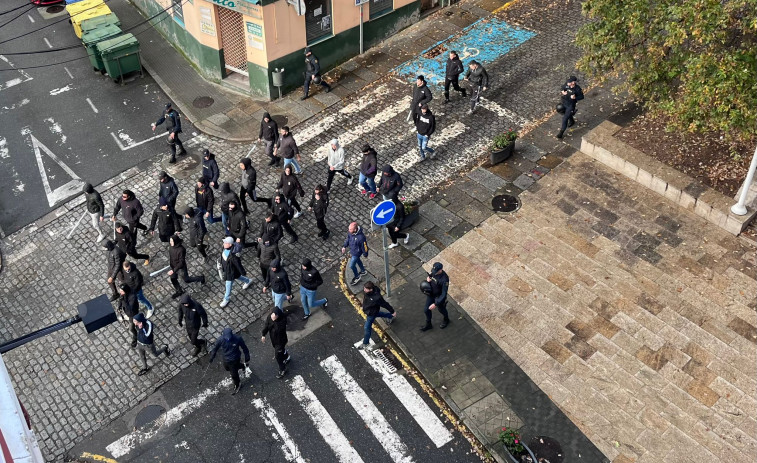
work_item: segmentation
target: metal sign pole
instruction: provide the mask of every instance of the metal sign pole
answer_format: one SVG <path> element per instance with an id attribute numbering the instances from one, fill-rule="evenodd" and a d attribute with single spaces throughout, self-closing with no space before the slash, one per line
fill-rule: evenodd
<path id="1" fill-rule="evenodd" d="M 382 225 L 382 234 L 384 255 L 386 288 L 386 293 L 387 297 L 391 297 L 390 275 L 389 272 L 389 254 L 387 236 L 387 227 Z"/>
<path id="2" fill-rule="evenodd" d="M 359 30 L 360 36 L 360 54 L 362 55 L 364 51 L 363 36 L 363 5 L 361 2 L 360 7 L 360 32 Z"/>

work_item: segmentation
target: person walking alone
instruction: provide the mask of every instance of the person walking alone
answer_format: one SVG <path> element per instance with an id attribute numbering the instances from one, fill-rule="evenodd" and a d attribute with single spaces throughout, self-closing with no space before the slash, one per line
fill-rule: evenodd
<path id="1" fill-rule="evenodd" d="M 348 234 L 341 250 L 343 255 L 349 248 L 350 258 L 348 265 L 353 272 L 354 277 L 351 281 L 351 285 L 356 285 L 367 272 L 361 260 L 361 257 L 368 257 L 369 250 L 366 238 L 361 228 L 356 222 L 352 222 L 348 227 Z M 358 273 L 358 266 L 360 270 Z"/>
<path id="2" fill-rule="evenodd" d="M 310 316 L 312 308 L 322 306 L 325 308 L 328 306 L 328 298 L 317 299 L 317 290 L 319 286 L 323 284 L 323 279 L 317 268 L 314 267 L 310 259 L 305 258 L 302 262 L 301 266 L 300 289 L 301 302 L 304 310 L 304 315 L 303 320 L 307 320 Z"/>
<path id="3" fill-rule="evenodd" d="M 137 350 L 141 359 L 143 367 L 138 373 L 139 376 L 146 374 L 149 370 L 146 359 L 146 352 L 150 351 L 155 358 L 158 358 L 161 354 L 165 354 L 169 358 L 171 354 L 168 344 L 164 344 L 160 350 L 157 350 L 154 343 L 154 323 L 146 319 L 144 314 L 138 312 L 133 318 L 133 323 L 137 329 Z"/>
<path id="4" fill-rule="evenodd" d="M 337 139 L 332 139 L 329 144 L 328 149 L 328 155 L 327 160 L 329 169 L 328 172 L 326 190 L 330 190 L 335 174 L 338 173 L 347 179 L 347 185 L 351 185 L 354 177 L 345 170 L 345 155 L 343 147 L 340 146 Z"/>
<path id="5" fill-rule="evenodd" d="M 456 92 L 462 93 L 463 98 L 467 97 L 466 89 L 460 87 L 458 83 L 459 75 L 463 73 L 464 69 L 463 65 L 456 51 L 450 51 L 446 66 L 444 88 L 444 95 L 445 99 L 443 104 L 449 103 L 449 95 L 450 83 Z"/>
<path id="6" fill-rule="evenodd" d="M 379 289 L 373 282 L 369 281 L 364 283 L 362 307 L 363 312 L 366 316 L 366 320 L 364 326 L 364 335 L 362 343 L 358 347 L 358 349 L 364 349 L 369 346 L 370 340 L 372 333 L 372 326 L 376 318 L 386 318 L 388 325 L 392 323 L 397 315 L 395 310 L 382 296 Z M 382 312 L 380 308 L 385 308 L 389 312 Z"/>
<path id="7" fill-rule="evenodd" d="M 414 121 L 417 132 L 417 140 L 419 151 L 420 161 L 424 161 L 426 157 L 427 152 L 432 158 L 435 150 L 431 148 L 428 145 L 430 137 L 435 131 L 435 116 L 426 104 L 421 109 L 420 113 L 415 114 Z"/>
<path id="8" fill-rule="evenodd" d="M 177 154 L 176 149 L 177 144 L 180 150 L 178 154 L 180 156 L 186 154 L 186 152 L 180 139 L 178 134 L 182 133 L 181 124 L 181 119 L 180 115 L 176 110 L 172 108 L 172 102 L 166 103 L 162 116 L 152 125 L 152 131 L 155 131 L 156 127 L 166 122 L 166 132 L 168 132 L 168 137 L 167 141 L 169 145 L 171 153 L 171 157 L 168 163 L 175 163 Z"/>
<path id="9" fill-rule="evenodd" d="M 489 85 L 489 78 L 488 74 L 482 65 L 473 59 L 469 64 L 469 68 L 464 79 L 465 80 L 470 82 L 472 86 L 471 103 L 471 108 L 468 114 L 473 114 L 480 100 L 481 92 L 486 91 Z"/>
<path id="10" fill-rule="evenodd" d="M 292 297 L 292 290 L 290 281 L 287 273 L 283 268 L 279 259 L 274 259 L 271 263 L 263 284 L 262 292 L 266 293 L 270 288 L 275 307 L 283 308 L 285 301 L 291 301 Z"/>
<path id="11" fill-rule="evenodd" d="M 325 217 L 329 203 L 328 193 L 327 192 L 322 185 L 317 185 L 313 193 L 308 209 L 314 212 L 316 220 L 317 228 L 320 230 L 317 236 L 325 240 L 331 235 L 325 223 Z"/>
<path id="12" fill-rule="evenodd" d="M 223 352 L 223 363 L 224 369 L 230 373 L 233 384 L 233 389 L 231 395 L 237 394 L 241 387 L 241 380 L 239 376 L 239 370 L 246 367 L 244 366 L 250 362 L 250 355 L 248 347 L 241 336 L 234 334 L 230 327 L 225 327 L 221 336 L 215 343 L 210 355 L 209 364 L 213 362 L 219 349 Z M 246 360 L 244 365 L 241 361 L 242 351 Z"/>
<path id="13" fill-rule="evenodd" d="M 275 354 L 275 358 L 277 362 L 279 371 L 275 377 L 282 379 L 286 373 L 286 365 L 291 361 L 291 357 L 286 347 L 288 341 L 287 332 L 287 317 L 280 307 L 275 307 L 267 319 L 262 331 L 261 342 L 265 342 L 266 335 L 270 334 L 271 342 L 274 348 Z"/>
<path id="14" fill-rule="evenodd" d="M 187 283 L 199 282 L 205 285 L 205 279 L 204 275 L 193 277 L 189 276 L 186 261 L 186 249 L 183 245 L 181 238 L 177 235 L 173 235 L 169 240 L 170 246 L 168 251 L 170 267 L 168 273 L 171 283 L 175 290 L 174 294 L 171 297 L 175 299 L 185 293 L 178 281 L 179 273 L 181 273 L 184 282 Z"/>
<path id="15" fill-rule="evenodd" d="M 102 231 L 101 227 L 101 223 L 104 219 L 104 215 L 105 207 L 101 196 L 90 183 L 86 183 L 83 187 L 83 191 L 85 194 L 85 203 L 91 218 L 91 223 L 93 227 L 98 233 L 97 243 L 98 243 L 105 239 L 105 236 Z"/>
<path id="16" fill-rule="evenodd" d="M 574 116 L 577 111 L 576 105 L 578 101 L 584 99 L 584 95 L 582 89 L 577 83 L 578 79 L 574 76 L 571 76 L 561 90 L 561 102 L 565 110 L 563 114 L 560 130 L 556 136 L 559 139 L 563 138 L 564 131 L 575 124 Z"/>
<path id="17" fill-rule="evenodd" d="M 310 47 L 306 47 L 304 51 L 306 68 L 304 86 L 304 94 L 301 100 L 304 100 L 308 98 L 309 90 L 311 83 L 320 85 L 325 88 L 326 93 L 331 91 L 331 86 L 322 79 L 320 66 L 318 58 L 311 51 Z"/>
<path id="18" fill-rule="evenodd" d="M 277 142 L 277 145 L 274 151 L 274 155 L 278 155 L 284 157 L 284 167 L 286 168 L 289 164 L 293 164 L 295 168 L 295 173 L 299 175 L 302 171 L 300 164 L 298 163 L 301 159 L 298 147 L 292 135 L 288 126 L 285 126 L 280 129 L 280 136 Z"/>
<path id="19" fill-rule="evenodd" d="M 427 285 L 421 285 L 427 297 L 424 309 L 424 313 L 426 318 L 426 324 L 419 330 L 423 332 L 432 329 L 431 319 L 432 317 L 432 310 L 437 309 L 443 315 L 443 320 L 439 327 L 442 329 L 446 328 L 450 322 L 447 310 L 447 295 L 449 284 L 449 277 L 443 270 L 443 264 L 437 262 L 433 264 L 431 271 L 426 278 Z"/>
<path id="20" fill-rule="evenodd" d="M 369 144 L 365 144 L 362 149 L 363 158 L 359 170 L 359 183 L 363 188 L 361 192 L 362 195 L 369 194 L 370 199 L 374 199 L 377 193 L 376 188 L 375 179 L 377 172 L 377 153 Z"/>
<path id="21" fill-rule="evenodd" d="M 304 191 L 300 183 L 295 174 L 292 173 L 292 165 L 285 165 L 284 170 L 282 173 L 276 188 L 281 192 L 286 199 L 288 204 L 297 211 L 293 216 L 293 218 L 297 218 L 301 216 L 301 207 L 296 198 L 298 192 L 301 198 L 304 196 Z"/>
<path id="22" fill-rule="evenodd" d="M 388 247 L 389 250 L 398 246 L 397 239 L 399 238 L 403 238 L 406 245 L 409 241 L 409 233 L 401 233 L 402 224 L 406 215 L 404 206 L 398 199 L 394 199 L 393 202 L 395 206 L 395 212 L 391 223 L 387 224 L 387 230 L 391 239 L 391 243 Z"/>
<path id="23" fill-rule="evenodd" d="M 260 127 L 258 142 L 264 141 L 265 145 L 265 153 L 270 159 L 268 165 L 271 166 L 280 164 L 281 158 L 274 155 L 274 146 L 275 146 L 279 136 L 279 131 L 277 123 L 273 120 L 267 111 L 263 116 Z"/>
<path id="24" fill-rule="evenodd" d="M 208 319 L 207 314 L 203 306 L 199 303 L 192 299 L 190 295 L 184 294 L 181 298 L 178 307 L 178 326 L 181 327 L 184 320 L 186 320 L 186 332 L 191 344 L 195 347 L 191 355 L 195 357 L 202 351 L 207 352 L 207 340 L 199 338 L 199 331 L 201 326 L 207 328 L 208 326 Z"/>
<path id="25" fill-rule="evenodd" d="M 231 252 L 234 240 L 230 236 L 223 239 L 223 250 L 221 255 L 217 262 L 217 267 L 220 279 L 225 282 L 225 291 L 224 298 L 220 304 L 221 308 L 226 307 L 230 300 L 231 292 L 234 280 L 239 280 L 243 282 L 242 290 L 246 290 L 252 284 L 252 280 L 246 277 L 246 271 L 242 265 L 241 261 L 237 255 Z"/>

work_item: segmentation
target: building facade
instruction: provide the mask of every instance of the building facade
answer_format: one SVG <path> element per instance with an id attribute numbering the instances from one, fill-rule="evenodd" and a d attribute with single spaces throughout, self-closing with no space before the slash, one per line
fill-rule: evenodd
<path id="1" fill-rule="evenodd" d="M 304 69 L 304 47 L 309 46 L 318 58 L 324 72 L 358 54 L 360 49 L 360 7 L 355 4 L 357 0 L 131 0 L 149 17 L 166 10 L 171 17 L 160 15 L 155 25 L 196 67 L 201 74 L 210 80 L 227 83 L 258 98 L 271 99 L 278 96 L 278 90 L 273 84 L 274 69 L 284 69 L 282 91 L 286 92 L 302 85 Z M 365 50 L 391 36 L 398 31 L 418 21 L 423 0 L 369 0 L 363 7 L 363 41 Z"/>

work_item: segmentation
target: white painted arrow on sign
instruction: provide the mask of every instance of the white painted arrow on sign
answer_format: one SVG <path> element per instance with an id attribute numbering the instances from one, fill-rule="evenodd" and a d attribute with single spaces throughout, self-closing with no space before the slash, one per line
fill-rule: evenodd
<path id="1" fill-rule="evenodd" d="M 393 208 L 389 208 L 387 209 L 382 210 L 377 214 L 377 218 L 382 219 L 389 213 L 392 212 Z"/>
<path id="2" fill-rule="evenodd" d="M 43 144 L 33 135 L 27 126 L 21 130 L 22 135 L 28 135 L 30 139 L 31 145 L 34 151 L 40 173 L 47 198 L 50 208 L 62 200 L 80 192 L 84 184 L 80 177 L 75 173 L 48 148 Z M 43 152 L 70 176 L 72 180 L 54 190 L 52 190 L 47 176 L 42 158 L 41 152 Z"/>

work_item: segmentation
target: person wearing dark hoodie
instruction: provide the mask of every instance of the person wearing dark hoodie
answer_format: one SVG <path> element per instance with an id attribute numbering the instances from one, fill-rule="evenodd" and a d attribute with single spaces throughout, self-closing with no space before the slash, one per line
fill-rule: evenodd
<path id="1" fill-rule="evenodd" d="M 105 207 L 101 195 L 93 187 L 90 183 L 86 183 L 83 187 L 82 191 L 85 193 L 85 202 L 87 210 L 91 217 L 91 223 L 93 227 L 98 233 L 97 242 L 101 242 L 105 237 L 100 227 L 101 223 L 104 219 Z"/>
<path id="2" fill-rule="evenodd" d="M 176 145 L 178 145 L 180 150 L 178 154 L 180 156 L 187 153 L 183 146 L 182 142 L 179 138 L 179 134 L 182 133 L 180 114 L 172 107 L 172 103 L 168 102 L 165 106 L 164 112 L 158 120 L 152 124 L 152 130 L 155 131 L 156 127 L 166 122 L 166 132 L 168 132 L 168 136 L 167 143 L 169 144 L 171 155 L 169 162 L 172 164 L 176 162 Z"/>
<path id="3" fill-rule="evenodd" d="M 220 279 L 225 282 L 225 291 L 224 298 L 220 304 L 221 308 L 226 307 L 230 300 L 233 283 L 237 279 L 243 282 L 242 289 L 247 289 L 252 284 L 252 280 L 245 276 L 247 272 L 242 265 L 240 258 L 235 254 L 231 252 L 234 240 L 230 236 L 223 239 L 223 251 L 217 262 L 217 267 Z"/>
<path id="4" fill-rule="evenodd" d="M 372 200 L 376 195 L 376 185 L 374 180 L 377 173 L 377 153 L 369 144 L 365 144 L 362 148 L 363 159 L 362 160 L 359 169 L 359 183 L 363 188 L 361 192 L 364 195 L 369 194 Z"/>
<path id="5" fill-rule="evenodd" d="M 159 181 L 160 181 L 159 198 L 164 198 L 167 202 L 171 210 L 175 212 L 175 207 L 179 192 L 179 190 L 173 178 L 165 171 L 161 171 L 158 175 Z"/>
<path id="6" fill-rule="evenodd" d="M 137 330 L 137 350 L 141 359 L 143 367 L 138 373 L 139 376 L 146 374 L 149 370 L 146 359 L 146 352 L 150 351 L 154 357 L 158 357 L 163 354 L 170 358 L 170 353 L 169 346 L 165 343 L 160 350 L 156 349 L 154 342 L 154 324 L 146 319 L 145 315 L 141 313 L 137 313 L 133 318 L 133 323 Z"/>
<path id="7" fill-rule="evenodd" d="M 116 245 L 126 254 L 136 260 L 144 259 L 144 265 L 148 267 L 150 255 L 146 254 L 141 254 L 136 251 L 136 236 L 131 233 L 121 222 L 117 222 L 114 224 Z"/>
<path id="8" fill-rule="evenodd" d="M 241 389 L 241 381 L 239 375 L 239 370 L 245 367 L 240 360 L 243 352 L 245 359 L 245 364 L 249 364 L 250 360 L 250 355 L 249 350 L 244 340 L 241 336 L 234 334 L 230 327 L 225 327 L 221 336 L 215 343 L 210 355 L 209 363 L 213 362 L 219 349 L 222 350 L 223 360 L 223 365 L 226 371 L 229 371 L 233 382 L 233 390 L 232 395 L 234 395 Z"/>
<path id="9" fill-rule="evenodd" d="M 134 264 L 126 260 L 122 265 L 122 267 L 117 276 L 122 283 L 127 285 L 136 296 L 138 301 L 139 302 L 146 306 L 146 317 L 150 319 L 154 312 L 154 308 L 150 301 L 144 296 L 143 287 L 144 279 L 141 273 Z"/>
<path id="10" fill-rule="evenodd" d="M 445 99 L 443 104 L 447 104 L 449 101 L 449 92 L 450 84 L 452 84 L 454 90 L 462 94 L 463 98 L 467 97 L 466 90 L 458 85 L 459 76 L 464 70 L 463 65 L 456 51 L 450 51 L 448 59 L 446 63 L 444 90 L 444 95 Z"/>
<path id="11" fill-rule="evenodd" d="M 423 75 L 418 75 L 416 79 L 416 85 L 413 89 L 413 95 L 411 105 L 410 113 L 407 120 L 411 122 L 416 113 L 420 113 L 422 106 L 429 103 L 433 98 L 431 91 L 427 84 Z"/>
<path id="12" fill-rule="evenodd" d="M 389 250 L 398 246 L 397 239 L 399 238 L 403 238 L 406 245 L 409 241 L 409 233 L 405 233 L 401 232 L 402 224 L 406 215 L 404 205 L 397 199 L 393 200 L 395 207 L 395 212 L 391 222 L 386 226 L 392 243 L 388 247 Z"/>
<path id="13" fill-rule="evenodd" d="M 426 104 L 421 109 L 420 113 L 414 115 L 414 120 L 417 132 L 417 140 L 420 157 L 420 161 L 425 161 L 427 152 L 430 157 L 433 157 L 434 151 L 428 144 L 431 136 L 435 130 L 435 117 Z"/>
<path id="14" fill-rule="evenodd" d="M 165 243 L 169 241 L 170 237 L 176 233 L 182 231 L 181 224 L 178 215 L 173 211 L 165 198 L 161 197 L 159 200 L 159 206 L 154 210 L 149 230 L 152 235 L 154 235 L 156 226 L 157 225 L 160 240 Z"/>
<path id="15" fill-rule="evenodd" d="M 292 359 L 286 347 L 288 342 L 287 331 L 287 316 L 280 307 L 274 307 L 262 330 L 261 342 L 265 342 L 266 335 L 270 335 L 271 342 L 274 348 L 276 361 L 277 361 L 279 370 L 277 376 L 280 380 L 286 373 L 286 365 Z"/>
<path id="16" fill-rule="evenodd" d="M 278 140 L 279 134 L 279 129 L 277 123 L 273 120 L 267 111 L 263 116 L 261 123 L 258 141 L 264 141 L 265 145 L 265 154 L 270 157 L 269 166 L 275 165 L 279 166 L 281 158 L 274 155 L 274 148 Z"/>
<path id="17" fill-rule="evenodd" d="M 120 284 L 118 288 L 119 297 L 118 302 L 119 321 L 127 321 L 129 325 L 129 329 L 132 336 L 131 345 L 132 348 L 136 348 L 137 344 L 137 330 L 135 325 L 133 322 L 134 317 L 139 313 L 139 304 L 136 295 L 131 290 L 129 286 L 125 284 Z"/>
<path id="18" fill-rule="evenodd" d="M 269 211 L 262 223 L 258 239 L 258 244 L 268 242 L 278 247 L 278 243 L 283 236 L 282 228 L 279 222 L 277 213 Z"/>
<path id="19" fill-rule="evenodd" d="M 362 307 L 363 312 L 366 316 L 366 320 L 364 326 L 364 335 L 362 343 L 358 347 L 358 349 L 364 349 L 369 346 L 370 340 L 372 333 L 372 326 L 376 318 L 386 318 L 388 325 L 392 323 L 397 314 L 394 308 L 385 300 L 381 294 L 380 288 L 376 286 L 373 282 L 369 281 L 364 283 Z M 386 308 L 389 312 L 382 312 L 381 308 Z"/>
<path id="20" fill-rule="evenodd" d="M 421 333 L 432 329 L 431 318 L 432 320 L 432 310 L 437 309 L 439 313 L 443 316 L 443 320 L 439 327 L 442 329 L 446 328 L 450 322 L 447 309 L 447 301 L 449 282 L 449 277 L 443 269 L 443 264 L 440 262 L 435 262 L 432 267 L 431 271 L 426 278 L 430 290 L 426 294 L 427 297 L 424 308 L 424 312 L 426 319 L 426 324 L 420 328 Z"/>
<path id="21" fill-rule="evenodd" d="M 143 230 L 143 236 L 147 236 L 147 227 L 140 222 L 141 217 L 143 216 L 144 212 L 141 202 L 137 199 L 132 191 L 127 189 L 128 190 L 123 190 L 121 197 L 117 200 L 111 220 L 115 223 L 119 211 L 123 210 L 123 217 L 127 224 L 132 235 L 136 237 L 137 228 Z"/>
<path id="22" fill-rule="evenodd" d="M 184 217 L 188 220 L 189 242 L 190 247 L 196 247 L 202 257 L 207 260 L 206 246 L 204 243 L 205 236 L 207 235 L 207 229 L 200 210 L 188 206 L 184 211 Z"/>
<path id="23" fill-rule="evenodd" d="M 279 181 L 276 188 L 281 192 L 286 199 L 289 205 L 293 207 L 297 211 L 293 216 L 293 218 L 298 218 L 301 214 L 301 208 L 296 198 L 298 192 L 300 197 L 304 196 L 304 191 L 300 183 L 295 174 L 293 174 L 291 165 L 285 165 Z"/>
<path id="24" fill-rule="evenodd" d="M 215 217 L 213 209 L 215 204 L 215 196 L 212 189 L 208 187 L 207 181 L 205 177 L 199 177 L 196 184 L 195 191 L 195 196 L 196 204 L 200 214 L 200 216 L 205 218 L 209 224 L 212 224 L 221 221 L 221 217 Z"/>
<path id="25" fill-rule="evenodd" d="M 277 194 L 273 199 L 271 210 L 278 218 L 278 221 L 282 228 L 291 236 L 291 240 L 289 244 L 292 244 L 298 241 L 298 236 L 291 226 L 292 212 L 285 197 L 281 194 Z"/>
<path id="26" fill-rule="evenodd" d="M 361 260 L 361 256 L 368 257 L 368 247 L 367 240 L 361 228 L 356 222 L 351 222 L 348 227 L 348 234 L 341 250 L 343 255 L 349 248 L 350 258 L 348 265 L 353 272 L 354 277 L 351 282 L 352 285 L 356 285 L 367 272 Z M 358 272 L 358 265 L 360 268 L 360 272 Z"/>
<path id="27" fill-rule="evenodd" d="M 287 273 L 282 266 L 280 259 L 274 259 L 271 263 L 268 271 L 264 280 L 262 292 L 265 293 L 270 289 L 276 307 L 283 307 L 284 301 L 291 301 L 292 297 L 292 290 L 290 281 Z"/>
<path id="28" fill-rule="evenodd" d="M 206 179 L 205 184 L 210 186 L 215 189 L 219 189 L 219 185 L 218 181 L 220 173 L 217 162 L 215 159 L 215 155 L 206 148 L 203 153 L 202 172 L 202 177 Z"/>
<path id="29" fill-rule="evenodd" d="M 220 191 L 219 195 L 222 217 L 221 217 L 226 236 L 230 236 L 229 229 L 229 204 L 233 201 L 240 203 L 239 197 L 232 191 L 228 182 L 223 182 L 220 186 Z"/>
<path id="30" fill-rule="evenodd" d="M 488 74 L 482 65 L 473 59 L 469 64 L 469 69 L 465 76 L 464 80 L 470 82 L 472 87 L 471 104 L 471 108 L 468 114 L 473 114 L 479 101 L 481 92 L 486 91 L 489 85 L 489 78 Z"/>
<path id="31" fill-rule="evenodd" d="M 393 170 L 391 165 L 388 164 L 383 167 L 380 186 L 377 191 L 382 194 L 384 200 L 391 200 L 393 201 L 398 199 L 398 195 L 403 186 L 403 182 L 399 173 Z"/>
<path id="32" fill-rule="evenodd" d="M 111 301 L 115 301 L 119 296 L 116 285 L 117 274 L 119 273 L 126 258 L 126 255 L 122 249 L 116 245 L 115 241 L 107 240 L 103 247 L 107 252 L 107 281 L 112 291 Z"/>
<path id="33" fill-rule="evenodd" d="M 328 239 L 330 233 L 325 223 L 325 217 L 329 203 L 329 200 L 327 190 L 319 183 L 314 190 L 313 195 L 309 204 L 309 210 L 314 212 L 316 220 L 317 227 L 319 230 L 318 237 L 320 237 L 324 240 Z"/>
<path id="34" fill-rule="evenodd" d="M 242 207 L 245 214 L 249 214 L 249 210 L 247 205 L 246 198 L 248 196 L 255 202 L 268 202 L 269 198 L 258 198 L 256 191 L 256 171 L 250 159 L 245 157 L 240 160 L 239 167 L 242 171 L 240 185 L 240 191 L 239 195 Z"/>
<path id="35" fill-rule="evenodd" d="M 199 338 L 199 331 L 201 326 L 207 328 L 208 324 L 208 319 L 207 314 L 203 306 L 197 302 L 188 294 L 184 294 L 181 298 L 178 307 L 178 326 L 181 327 L 184 320 L 186 320 L 186 332 L 191 344 L 195 346 L 191 356 L 196 356 L 202 351 L 207 352 L 207 340 Z"/>
<path id="36" fill-rule="evenodd" d="M 189 276 L 186 261 L 186 250 L 181 239 L 178 235 L 173 235 L 169 240 L 170 246 L 168 251 L 170 268 L 168 272 L 172 286 L 174 287 L 175 291 L 171 297 L 175 299 L 185 293 L 178 282 L 178 278 L 180 271 L 182 274 L 182 278 L 185 283 L 199 282 L 205 285 L 205 279 L 204 275 L 193 277 Z"/>
<path id="37" fill-rule="evenodd" d="M 229 203 L 229 231 L 232 238 L 244 248 L 256 245 L 254 241 L 250 243 L 246 243 L 246 235 L 248 227 L 246 216 L 239 207 L 239 205 L 235 200 Z"/>
<path id="38" fill-rule="evenodd" d="M 319 286 L 323 284 L 323 279 L 317 268 L 314 267 L 310 259 L 305 258 L 302 262 L 301 266 L 300 289 L 301 302 L 304 310 L 304 314 L 303 321 L 309 318 L 312 308 L 320 306 L 328 307 L 328 298 L 317 299 L 317 290 Z"/>
<path id="39" fill-rule="evenodd" d="M 271 241 L 267 239 L 265 241 L 261 241 L 258 247 L 259 266 L 260 268 L 263 281 L 265 281 L 272 262 L 277 259 L 281 262 L 281 256 L 278 245 L 275 241 Z"/>
<path id="40" fill-rule="evenodd" d="M 294 165 L 296 174 L 301 174 L 302 170 L 298 162 L 301 159 L 298 147 L 292 135 L 288 126 L 285 126 L 280 129 L 280 135 L 273 155 L 281 155 L 284 159 L 284 167 L 290 164 Z"/>

